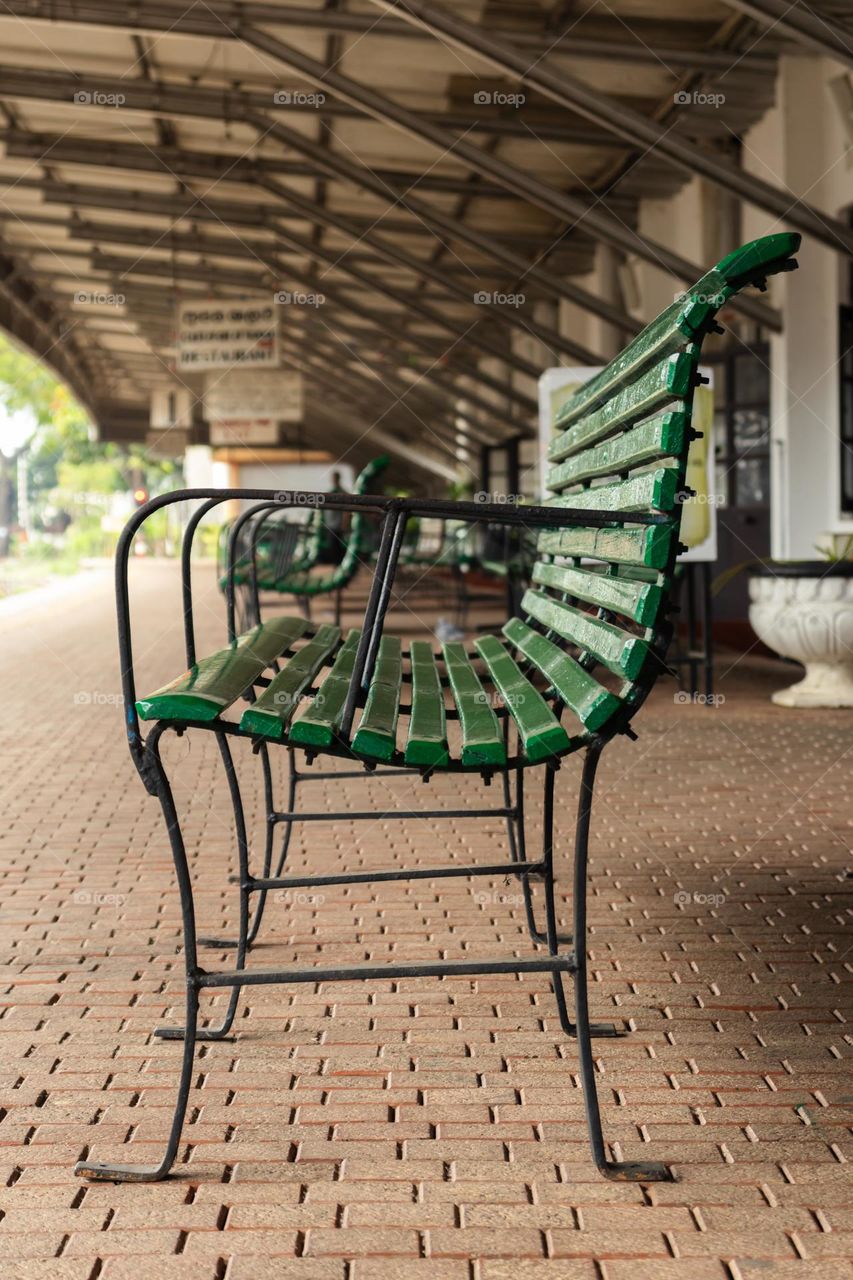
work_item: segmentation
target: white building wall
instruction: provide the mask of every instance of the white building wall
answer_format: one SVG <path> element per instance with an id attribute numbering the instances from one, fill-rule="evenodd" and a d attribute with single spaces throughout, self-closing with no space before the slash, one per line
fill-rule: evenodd
<path id="1" fill-rule="evenodd" d="M 844 256 L 806 236 L 798 256 L 801 270 L 773 280 L 770 298 L 784 313 L 785 331 L 771 339 L 772 554 L 779 559 L 815 558 L 815 547 L 829 533 L 853 529 L 853 521 L 841 519 L 839 489 L 838 311 Z M 780 60 L 776 106 L 744 137 L 744 168 L 791 191 L 793 204 L 797 195 L 837 217 L 853 203 L 853 178 L 846 158 L 850 145 L 828 83 L 843 70 L 829 59 L 797 54 Z M 785 228 L 785 221 L 744 205 L 742 223 L 744 240 Z"/>

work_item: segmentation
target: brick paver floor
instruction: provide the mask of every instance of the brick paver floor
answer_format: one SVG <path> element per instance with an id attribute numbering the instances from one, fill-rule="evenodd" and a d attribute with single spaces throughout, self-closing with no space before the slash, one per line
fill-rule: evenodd
<path id="1" fill-rule="evenodd" d="M 0 1276 L 17 1280 L 510 1280 L 740 1280 L 850 1277 L 853 1231 L 849 1133 L 853 1095 L 843 988 L 849 975 L 852 718 L 843 712 L 781 711 L 767 697 L 794 672 L 750 657 L 722 678 L 719 706 L 685 705 L 663 684 L 638 719 L 639 742 L 618 741 L 605 752 L 594 823 L 590 945 L 594 1017 L 624 1020 L 632 1034 L 595 1044 L 607 1136 L 623 1157 L 671 1160 L 679 1182 L 645 1188 L 602 1181 L 588 1158 L 574 1045 L 561 1035 L 544 975 L 252 989 L 244 993 L 234 1042 L 201 1046 L 177 1175 L 161 1185 L 81 1185 L 70 1172 L 79 1157 L 155 1160 L 170 1120 L 180 1045 L 151 1038 L 152 1027 L 181 1019 L 180 929 L 170 857 L 156 802 L 145 796 L 125 750 L 119 705 L 110 581 L 104 575 L 69 595 L 1 619 L 3 947 Z M 530 953 L 515 884 L 429 880 L 334 889 L 273 903 L 251 963 L 336 962 Z M 503 857 L 498 824 L 447 820 L 404 825 L 384 817 L 370 823 L 316 824 L 296 831 L 291 868 L 310 871 Z M 213 739 L 200 736 L 167 744 L 199 883 L 197 909 L 203 929 L 234 929 L 233 848 Z M 173 565 L 137 564 L 142 688 L 174 674 L 181 664 Z M 476 780 L 315 782 L 311 806 L 456 804 L 495 799 Z M 201 569 L 202 649 L 219 645 L 222 610 L 209 571 Z M 558 777 L 559 830 L 568 839 L 579 767 L 571 760 Z M 240 755 L 254 831 L 262 815 L 253 758 Z M 559 902 L 568 926 L 567 864 L 562 864 Z M 217 1018 L 227 997 L 204 997 L 205 1014 Z M 205 952 L 209 967 L 228 964 L 227 953 Z"/>

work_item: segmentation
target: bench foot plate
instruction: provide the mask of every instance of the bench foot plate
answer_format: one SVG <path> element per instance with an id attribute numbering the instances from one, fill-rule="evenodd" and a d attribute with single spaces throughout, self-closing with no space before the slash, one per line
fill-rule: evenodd
<path id="1" fill-rule="evenodd" d="M 91 1161 L 79 1161 L 74 1168 L 74 1175 L 90 1181 L 125 1182 L 150 1182 L 162 1180 L 164 1175 L 161 1166 L 127 1165 L 113 1164 Z"/>
<path id="2" fill-rule="evenodd" d="M 173 1027 L 165 1026 L 156 1028 L 152 1031 L 156 1037 L 167 1040 L 185 1041 L 185 1029 L 181 1027 Z M 228 1043 L 236 1043 L 236 1036 L 209 1030 L 202 1029 L 197 1032 L 195 1037 L 196 1041 L 220 1041 Z"/>
<path id="3" fill-rule="evenodd" d="M 653 1161 L 630 1161 L 628 1162 L 608 1162 L 601 1170 L 607 1178 L 615 1181 L 636 1182 L 676 1182 L 675 1177 L 667 1165 L 661 1162 Z"/>

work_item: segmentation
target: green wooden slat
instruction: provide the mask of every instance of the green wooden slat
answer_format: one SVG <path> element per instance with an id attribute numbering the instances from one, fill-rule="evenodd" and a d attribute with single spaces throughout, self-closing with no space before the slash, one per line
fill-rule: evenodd
<path id="1" fill-rule="evenodd" d="M 562 603 L 540 592 L 529 590 L 522 599 L 523 611 L 557 633 L 565 640 L 590 653 L 611 670 L 629 680 L 636 679 L 644 665 L 648 651 L 648 644 L 643 638 L 630 635 L 613 625 L 571 606 Z"/>
<path id="2" fill-rule="evenodd" d="M 516 723 L 524 753 L 531 764 L 565 751 L 570 745 L 569 736 L 541 695 L 522 672 L 501 641 L 496 636 L 483 636 L 475 642 L 475 648 L 487 666 L 490 677 L 501 695 Z"/>
<path id="3" fill-rule="evenodd" d="M 538 549 L 543 554 L 588 557 L 612 563 L 644 566 L 654 569 L 663 569 L 667 566 L 672 541 L 676 533 L 675 525 L 661 524 L 642 528 L 626 529 L 571 529 L 546 531 L 539 536 Z"/>
<path id="4" fill-rule="evenodd" d="M 549 587 L 626 616 L 644 626 L 652 626 L 656 621 L 663 596 L 663 588 L 656 583 L 637 582 L 582 568 L 557 565 L 539 561 L 532 572 L 533 581 L 539 585 Z"/>
<path id="5" fill-rule="evenodd" d="M 625 480 L 562 494 L 559 498 L 551 498 L 546 505 L 604 512 L 611 511 L 656 511 L 671 512 L 675 505 L 679 484 L 678 467 L 660 467 L 641 472 Z"/>
<path id="6" fill-rule="evenodd" d="M 786 268 L 787 262 L 800 246 L 801 237 L 796 233 L 777 233 L 748 243 L 725 257 L 640 332 L 624 350 L 599 373 L 569 398 L 558 414 L 555 426 L 564 427 L 605 402 L 617 388 L 634 379 L 652 362 L 692 340 L 727 300 L 757 274 L 773 274 Z"/>
<path id="7" fill-rule="evenodd" d="M 410 648 L 411 686 L 411 709 L 405 755 L 405 762 L 410 765 L 440 767 L 450 762 L 446 736 L 446 718 L 444 697 L 437 666 L 430 643 L 423 641 L 412 641 Z"/>
<path id="8" fill-rule="evenodd" d="M 348 634 L 336 657 L 332 667 L 304 714 L 292 722 L 289 740 L 308 746 L 327 746 L 332 745 L 341 720 L 353 670 L 360 631 L 353 629 Z"/>
<path id="9" fill-rule="evenodd" d="M 557 413 L 554 426 L 561 429 L 598 409 L 629 383 L 636 381 L 650 365 L 661 361 L 682 349 L 692 341 L 704 322 L 729 299 L 732 292 L 723 276 L 713 269 L 641 331 L 619 355 L 571 396 Z"/>
<path id="10" fill-rule="evenodd" d="M 265 669 L 300 637 L 309 625 L 304 619 L 292 617 L 280 617 L 272 619 L 240 637 L 227 648 L 202 659 L 187 672 L 154 693 L 138 700 L 136 704 L 138 714 L 143 719 L 179 719 L 213 721 L 242 694 Z"/>
<path id="11" fill-rule="evenodd" d="M 462 738 L 462 763 L 466 765 L 503 765 L 506 760 L 506 751 L 499 720 L 489 703 L 489 696 L 466 653 L 465 645 L 460 643 L 445 643 L 442 648 L 448 677 L 458 711 Z"/>
<path id="12" fill-rule="evenodd" d="M 383 636 L 379 645 L 375 669 L 370 685 L 366 705 L 352 745 L 356 752 L 386 761 L 392 758 L 396 749 L 396 732 L 399 713 L 400 694 L 402 678 L 402 661 L 401 642 L 398 637 Z"/>
<path id="13" fill-rule="evenodd" d="M 276 676 L 255 703 L 244 712 L 241 721 L 241 729 L 277 740 L 283 737 L 285 727 L 299 704 L 300 695 L 311 686 L 312 682 L 340 641 L 342 631 L 336 626 L 325 624 L 319 627 L 314 638 L 296 653 Z"/>
<path id="14" fill-rule="evenodd" d="M 682 352 L 671 356 L 663 363 L 654 367 L 629 386 L 619 386 L 603 407 L 588 414 L 553 439 L 549 447 L 548 455 L 549 461 L 558 462 L 622 428 L 651 415 L 673 400 L 685 400 L 690 396 L 694 382 L 697 352 Z"/>
<path id="15" fill-rule="evenodd" d="M 503 633 L 517 649 L 545 675 L 562 700 L 579 718 L 587 729 L 592 732 L 599 730 L 621 706 L 621 699 L 603 686 L 568 654 L 556 644 L 534 631 L 519 618 L 513 618 L 504 625 Z"/>
<path id="16" fill-rule="evenodd" d="M 571 484 L 598 477 L 614 475 L 661 457 L 672 457 L 680 455 L 684 446 L 688 420 L 684 412 L 671 412 L 604 441 L 568 459 L 550 470 L 546 486 L 552 491 L 557 491 Z"/>

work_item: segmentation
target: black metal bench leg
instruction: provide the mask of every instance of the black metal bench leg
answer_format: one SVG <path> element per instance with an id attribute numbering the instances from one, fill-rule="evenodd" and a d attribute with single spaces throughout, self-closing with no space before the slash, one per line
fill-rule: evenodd
<path id="1" fill-rule="evenodd" d="M 159 1181 L 167 1176 L 174 1162 L 180 1141 L 192 1081 L 195 1046 L 197 1039 L 198 1006 L 196 934 L 193 892 L 184 844 L 170 786 L 158 756 L 152 751 L 156 762 L 157 776 L 157 791 L 167 826 L 180 893 L 183 925 L 186 984 L 186 1006 L 183 1056 L 176 1103 L 170 1133 L 162 1159 L 155 1165 L 129 1165 L 88 1160 L 77 1162 L 74 1171 L 77 1176 L 96 1181 L 131 1182 Z"/>
<path id="2" fill-rule="evenodd" d="M 264 878 L 268 878 L 270 874 L 272 849 L 278 824 L 271 820 L 274 807 L 271 775 L 267 747 L 263 743 L 261 750 L 264 772 L 265 796 L 267 808 L 267 840 L 264 857 Z M 293 749 L 288 749 L 288 777 L 287 798 L 285 812 L 292 813 L 295 806 L 296 785 L 298 780 Z M 247 947 L 251 946 L 257 936 L 263 918 L 269 890 L 264 889 L 259 891 L 257 904 L 247 939 Z M 272 878 L 278 878 L 282 876 L 286 862 L 295 822 L 286 822 L 279 857 Z"/>
<path id="3" fill-rule="evenodd" d="M 249 891 L 247 887 L 249 876 L 248 841 L 241 794 L 231 751 L 226 736 L 220 732 L 216 735 L 229 787 L 236 833 L 239 865 L 239 933 L 235 969 L 242 970 L 245 966 L 250 926 L 249 915 Z M 239 1002 L 241 987 L 234 985 L 231 989 L 227 1010 L 220 1026 L 194 1030 L 194 1037 L 200 1041 L 215 1041 L 228 1039 Z M 156 1028 L 154 1034 L 163 1039 L 185 1040 L 186 1028 L 165 1026 Z"/>
<path id="4" fill-rule="evenodd" d="M 512 861 L 523 863 L 527 861 L 524 797 L 524 769 L 519 767 L 516 771 L 515 798 L 516 819 L 507 817 L 508 838 Z M 529 876 L 520 875 L 528 933 L 532 941 L 539 945 L 546 945 L 548 941 L 547 934 L 540 929 L 536 921 Z M 509 775 L 506 770 L 503 775 L 503 786 L 505 807 L 513 808 Z M 573 940 L 571 934 L 557 934 L 557 944 L 570 946 Z"/>
<path id="5" fill-rule="evenodd" d="M 263 879 L 269 878 L 272 870 L 272 854 L 278 825 L 272 817 L 275 807 L 268 744 L 261 742 L 259 749 L 263 775 L 266 819 L 266 836 L 263 863 Z M 246 942 L 247 947 L 251 947 L 257 937 L 263 917 L 269 890 L 260 890 L 259 895 Z M 294 807 L 297 778 L 293 750 L 288 747 L 288 786 L 285 812 L 291 813 Z M 273 875 L 276 879 L 283 874 L 294 824 L 286 823 L 279 858 Z M 239 944 L 239 939 L 220 939 L 208 936 L 199 937 L 199 945 L 219 950 L 236 948 Z"/>
<path id="6" fill-rule="evenodd" d="M 550 955 L 558 955 L 560 940 L 557 930 L 555 882 L 553 867 L 554 855 L 554 792 L 556 771 L 546 767 L 543 806 L 543 860 L 546 866 L 544 874 L 544 889 L 546 928 L 546 941 Z M 575 1038 L 579 1035 L 578 1027 L 571 1021 L 568 1011 L 562 974 L 555 971 L 551 976 L 561 1028 L 565 1034 Z M 625 1030 L 610 1023 L 595 1023 L 588 1026 L 588 1033 L 598 1038 L 622 1036 L 626 1034 Z M 582 806 L 584 793 L 582 784 L 581 801 Z M 576 941 L 578 937 L 576 930 L 572 937 Z M 587 755 L 587 763 L 591 754 L 592 749 Z M 578 821 L 580 825 L 580 808 Z"/>
<path id="7" fill-rule="evenodd" d="M 589 833 L 595 777 L 600 748 L 593 746 L 587 750 L 583 771 L 576 829 L 573 904 L 574 910 L 574 935 L 576 940 L 574 981 L 575 985 L 576 1032 L 585 1110 L 593 1157 L 598 1170 L 610 1179 L 634 1182 L 657 1181 L 675 1181 L 667 1165 L 657 1161 L 617 1162 L 607 1159 L 603 1135 L 590 1036 L 594 1033 L 589 1021 L 587 979 L 586 934 L 587 922 L 586 901 Z"/>

